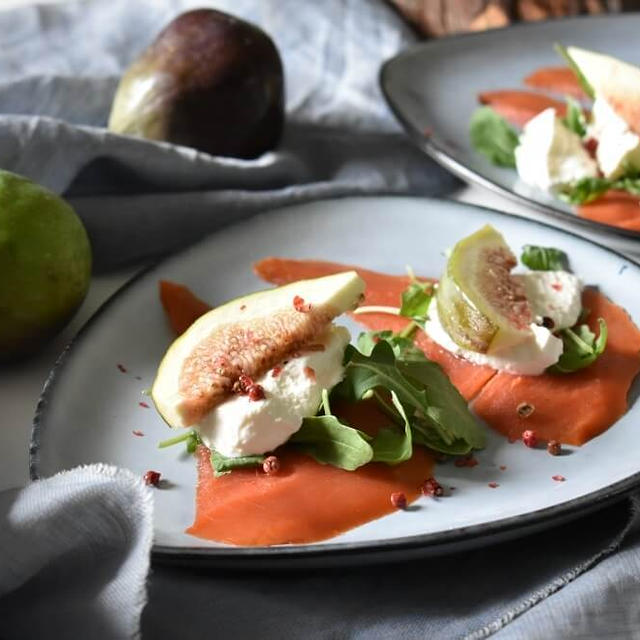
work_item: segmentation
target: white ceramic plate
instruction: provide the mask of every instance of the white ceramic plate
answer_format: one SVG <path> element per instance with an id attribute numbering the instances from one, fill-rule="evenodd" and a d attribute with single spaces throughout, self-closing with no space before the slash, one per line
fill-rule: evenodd
<path id="1" fill-rule="evenodd" d="M 477 96 L 479 92 L 502 89 L 528 89 L 523 84 L 523 77 L 543 66 L 562 66 L 563 61 L 554 50 L 554 44 L 575 45 L 604 52 L 640 65 L 640 49 L 637 45 L 637 35 L 640 31 L 640 13 L 611 16 L 573 18 L 532 24 L 520 24 L 512 27 L 427 41 L 419 44 L 391 59 L 383 67 L 380 76 L 382 90 L 390 106 L 414 142 L 435 160 L 464 180 L 474 182 L 529 206 L 555 224 L 569 223 L 582 235 L 634 256 L 640 256 L 640 232 L 622 229 L 575 216 L 570 206 L 543 191 L 529 186 L 520 181 L 515 170 L 496 167 L 471 147 L 469 136 L 469 121 L 474 110 L 478 107 Z"/>
<path id="2" fill-rule="evenodd" d="M 636 446 L 640 408 L 637 402 L 612 429 L 569 455 L 556 457 L 509 442 L 490 431 L 488 448 L 477 455 L 479 465 L 471 469 L 447 464 L 437 467 L 437 477 L 445 487 L 456 486 L 452 496 L 441 500 L 421 499 L 416 510 L 391 514 L 323 543 L 247 549 L 209 543 L 183 533 L 193 520 L 196 473 L 194 459 L 183 454 L 183 447 L 158 450 L 157 442 L 172 435 L 154 410 L 138 404 L 151 402 L 141 393 L 151 385 L 158 364 L 172 337 L 158 299 L 158 279 L 168 279 L 187 284 L 202 298 L 216 304 L 266 286 L 252 274 L 251 263 L 267 255 L 325 259 L 352 263 L 390 273 L 402 273 L 408 263 L 420 274 L 438 277 L 444 265 L 443 251 L 464 235 L 489 222 L 502 231 L 516 252 L 525 242 L 562 248 L 569 254 L 574 271 L 627 309 L 640 325 L 640 267 L 626 258 L 573 235 L 537 223 L 462 204 L 417 198 L 377 197 L 321 201 L 264 214 L 220 232 L 151 269 L 127 285 L 99 311 L 60 358 L 44 390 L 35 419 L 31 459 L 32 477 L 44 477 L 80 464 L 100 461 L 126 467 L 141 475 L 148 469 L 160 470 L 171 486 L 155 493 L 155 557 L 167 559 L 193 559 L 240 566 L 244 558 L 253 566 L 274 561 L 284 567 L 292 562 L 369 561 L 414 553 L 439 553 L 523 533 L 584 512 L 620 496 L 640 483 L 640 462 Z M 553 482 L 552 475 L 565 475 L 567 482 Z M 136 437 L 131 431 L 141 429 L 145 437 Z M 499 488 L 489 488 L 489 482 L 499 482 Z"/>

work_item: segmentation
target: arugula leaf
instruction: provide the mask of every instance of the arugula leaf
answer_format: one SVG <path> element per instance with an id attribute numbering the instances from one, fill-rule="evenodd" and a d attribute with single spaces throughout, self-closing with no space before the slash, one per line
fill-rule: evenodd
<path id="1" fill-rule="evenodd" d="M 607 326 L 603 318 L 598 318 L 599 334 L 597 338 L 586 323 L 569 329 L 564 329 L 559 334 L 563 342 L 563 352 L 556 364 L 549 368 L 551 372 L 565 374 L 583 369 L 593 364 L 604 351 L 606 347 L 608 332 Z"/>
<path id="2" fill-rule="evenodd" d="M 550 247 L 544 247 L 533 245 L 524 245 L 520 260 L 525 265 L 533 270 L 542 271 L 568 270 L 568 259 L 566 253 L 558 249 Z"/>
<path id="3" fill-rule="evenodd" d="M 364 355 L 369 356 L 378 342 L 383 341 L 387 342 L 392 348 L 395 356 L 399 359 L 409 360 L 414 359 L 424 359 L 424 354 L 419 348 L 415 346 L 413 339 L 396 334 L 389 330 L 373 332 L 364 332 L 359 335 L 357 341 L 357 349 Z"/>
<path id="4" fill-rule="evenodd" d="M 345 376 L 337 391 L 354 401 L 361 399 L 369 390 L 382 387 L 396 394 L 397 398 L 404 408 L 412 424 L 416 415 L 426 421 L 445 442 L 452 443 L 456 438 L 465 439 L 473 448 L 482 448 L 485 443 L 484 434 L 470 412 L 466 403 L 439 366 L 422 355 L 422 359 L 396 360 L 392 347 L 385 341 L 379 341 L 368 357 L 348 345 L 345 361 Z"/>
<path id="5" fill-rule="evenodd" d="M 602 195 L 610 189 L 626 191 L 635 195 L 640 195 L 640 177 L 631 174 L 613 181 L 605 178 L 594 177 L 592 178 L 584 178 L 574 183 L 560 187 L 558 195 L 561 199 L 571 204 L 577 205 L 589 203 Z"/>
<path id="6" fill-rule="evenodd" d="M 216 476 L 223 475 L 230 472 L 235 469 L 239 468 L 256 466 L 262 464 L 265 459 L 265 455 L 256 455 L 237 457 L 226 457 L 214 450 L 212 450 L 210 460 Z"/>
<path id="7" fill-rule="evenodd" d="M 444 453 L 454 452 L 450 450 L 458 440 L 463 440 L 473 449 L 484 448 L 486 441 L 485 434 L 468 408 L 468 404 L 438 364 L 425 358 L 423 362 L 415 361 L 398 361 L 398 369 L 413 383 L 417 382 L 423 386 L 428 405 L 426 410 L 419 408 L 420 413 L 418 417 L 423 418 L 437 434 L 449 447 Z"/>
<path id="8" fill-rule="evenodd" d="M 446 442 L 426 423 L 414 420 L 412 433 L 413 437 L 413 442 L 427 447 L 435 451 L 451 455 L 465 455 L 471 452 L 473 448 L 469 443 L 462 439 L 455 439 L 450 442 Z"/>
<path id="9" fill-rule="evenodd" d="M 567 106 L 566 116 L 562 120 L 569 130 L 571 130 L 582 138 L 586 133 L 586 119 L 582 108 L 576 100 L 571 97 L 566 96 Z"/>
<path id="10" fill-rule="evenodd" d="M 558 191 L 558 197 L 564 201 L 574 205 L 586 204 L 596 199 L 610 189 L 614 183 L 606 178 L 594 177 L 585 177 L 574 183 L 561 186 Z"/>
<path id="11" fill-rule="evenodd" d="M 567 64 L 575 74 L 582 89 L 587 96 L 593 100 L 595 97 L 595 93 L 592 87 L 578 66 L 563 45 L 556 43 L 553 47 L 559 55 L 564 58 Z"/>
<path id="12" fill-rule="evenodd" d="M 635 195 L 640 195 L 640 178 L 636 175 L 631 175 L 619 179 L 614 182 L 611 188 L 616 189 L 623 190 Z"/>
<path id="13" fill-rule="evenodd" d="M 420 282 L 415 279 L 402 293 L 401 298 L 402 302 L 399 315 L 411 318 L 417 321 L 423 323 L 434 292 L 433 283 L 427 282 Z"/>
<path id="14" fill-rule="evenodd" d="M 404 432 L 402 433 L 394 429 L 384 428 L 380 430 L 372 442 L 373 456 L 372 461 L 379 461 L 394 465 L 405 461 L 411 458 L 413 451 L 411 426 L 403 406 L 398 399 L 395 393 L 391 391 L 391 400 L 393 404 L 404 424 Z"/>
<path id="15" fill-rule="evenodd" d="M 297 449 L 309 455 L 322 464 L 329 464 L 347 470 L 354 470 L 371 461 L 374 455 L 374 450 L 369 442 L 372 438 L 363 432 L 342 423 L 333 415 L 324 415 L 305 418 L 300 429 L 289 439 L 288 443 L 295 445 Z"/>
<path id="16" fill-rule="evenodd" d="M 516 167 L 514 150 L 518 145 L 518 135 L 502 117 L 489 107 L 485 106 L 477 109 L 471 117 L 470 126 L 470 139 L 475 150 L 485 155 L 495 165 L 506 167 Z"/>

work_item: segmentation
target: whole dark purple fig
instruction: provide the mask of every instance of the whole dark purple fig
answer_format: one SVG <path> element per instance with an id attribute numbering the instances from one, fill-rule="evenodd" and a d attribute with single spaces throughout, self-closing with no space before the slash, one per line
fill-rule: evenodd
<path id="1" fill-rule="evenodd" d="M 281 59 L 275 45 L 269 36 L 256 26 L 219 11 L 208 9 L 199 9 L 184 13 L 173 20 L 126 71 L 120 82 L 113 103 L 108 126 L 114 132 L 193 147 L 211 154 L 244 158 L 254 158 L 275 146 L 280 138 L 284 122 L 284 83 Z"/>

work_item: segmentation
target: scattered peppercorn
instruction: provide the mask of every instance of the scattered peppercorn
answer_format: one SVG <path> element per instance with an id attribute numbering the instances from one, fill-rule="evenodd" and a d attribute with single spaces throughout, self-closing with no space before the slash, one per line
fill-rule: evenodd
<path id="1" fill-rule="evenodd" d="M 535 407 L 529 403 L 523 402 L 518 405 L 516 409 L 519 416 L 523 418 L 527 418 L 535 411 Z"/>
<path id="2" fill-rule="evenodd" d="M 439 497 L 443 495 L 443 488 L 435 478 L 431 477 L 425 481 L 421 487 L 421 491 L 423 495 L 428 496 Z"/>
<path id="3" fill-rule="evenodd" d="M 280 464 L 279 459 L 275 456 L 271 455 L 266 458 L 263 463 L 263 470 L 265 474 L 270 475 L 274 475 L 278 472 L 280 468 Z"/>
<path id="4" fill-rule="evenodd" d="M 245 374 L 241 374 L 236 381 L 233 386 L 233 392 L 240 394 L 247 394 L 250 387 L 254 385 L 254 383 L 251 377 Z"/>
<path id="5" fill-rule="evenodd" d="M 555 440 L 550 440 L 547 444 L 547 452 L 551 455 L 555 456 L 560 455 L 562 450 L 560 441 Z"/>
<path id="6" fill-rule="evenodd" d="M 406 509 L 407 505 L 407 500 L 406 495 L 402 492 L 395 492 L 391 494 L 390 499 L 391 503 L 395 508 L 400 509 Z"/>
<path id="7" fill-rule="evenodd" d="M 251 401 L 257 401 L 261 400 L 265 398 L 265 394 L 264 389 L 261 385 L 257 384 L 253 384 L 247 389 L 247 393 Z"/>
<path id="8" fill-rule="evenodd" d="M 118 370 L 122 373 L 127 373 L 127 369 L 121 364 L 117 364 L 117 366 Z"/>
<path id="9" fill-rule="evenodd" d="M 303 298 L 297 295 L 293 299 L 293 305 L 295 310 L 302 313 L 309 312 L 311 309 L 311 304 L 306 304 Z"/>
<path id="10" fill-rule="evenodd" d="M 525 430 L 522 434 L 522 438 L 523 442 L 527 447 L 531 448 L 535 448 L 538 442 L 538 438 L 536 432 L 532 430 Z"/>
<path id="11" fill-rule="evenodd" d="M 146 485 L 151 486 L 158 486 L 160 481 L 161 475 L 158 471 L 149 470 L 144 474 L 143 479 Z"/>

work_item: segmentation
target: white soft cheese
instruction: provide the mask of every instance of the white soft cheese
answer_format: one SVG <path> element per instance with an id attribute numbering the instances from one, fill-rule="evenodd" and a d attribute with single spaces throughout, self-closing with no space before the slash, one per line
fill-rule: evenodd
<path id="1" fill-rule="evenodd" d="M 564 125 L 553 108 L 548 108 L 527 122 L 520 137 L 518 146 L 515 150 L 516 168 L 521 179 L 527 184 L 547 190 L 560 185 L 570 183 L 585 177 L 594 177 L 598 175 L 597 165 L 584 148 L 580 137 Z"/>
<path id="2" fill-rule="evenodd" d="M 631 169 L 640 170 L 640 137 L 631 131 L 626 121 L 619 116 L 604 98 L 597 96 L 594 102 L 592 113 L 593 119 L 589 132 L 598 142 L 596 157 L 601 170 L 605 177 L 612 179 L 616 179 Z"/>
<path id="3" fill-rule="evenodd" d="M 581 293 L 583 288 L 581 280 L 573 274 L 565 271 L 534 271 L 515 276 L 521 279 L 525 287 L 526 294 L 536 320 L 539 324 L 544 317 L 552 319 L 554 331 L 571 327 L 576 324 L 582 310 Z"/>
<path id="4" fill-rule="evenodd" d="M 530 324 L 531 332 L 526 340 L 503 350 L 498 354 L 492 353 L 480 353 L 462 348 L 452 340 L 440 322 L 434 297 L 428 311 L 428 319 L 425 325 L 425 331 L 435 342 L 452 353 L 479 365 L 487 365 L 495 369 L 512 374 L 529 375 L 538 375 L 557 362 L 563 350 L 562 340 L 554 336 L 550 330 L 535 323 Z M 578 278 L 566 272 L 548 272 L 540 271 L 523 274 L 517 277 L 523 278 L 534 316 L 537 320 L 549 316 L 554 322 L 555 330 L 575 324 L 581 311 L 581 284 Z"/>
<path id="5" fill-rule="evenodd" d="M 332 327 L 326 334 L 318 339 L 317 343 L 325 346 L 325 351 L 307 351 L 283 364 L 280 373 L 274 377 L 273 369 L 254 381 L 263 387 L 265 395 L 264 400 L 252 401 L 245 395 L 234 396 L 211 411 L 195 428 L 206 445 L 227 457 L 234 457 L 262 454 L 271 451 L 284 443 L 300 428 L 303 418 L 315 414 L 321 401 L 321 393 L 324 388 L 329 389 L 336 385 L 343 377 L 342 359 L 350 337 L 348 330 L 342 327 Z"/>

